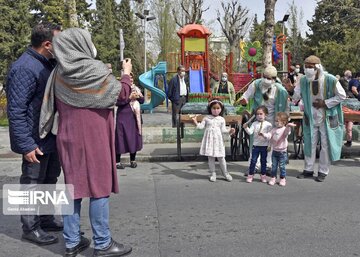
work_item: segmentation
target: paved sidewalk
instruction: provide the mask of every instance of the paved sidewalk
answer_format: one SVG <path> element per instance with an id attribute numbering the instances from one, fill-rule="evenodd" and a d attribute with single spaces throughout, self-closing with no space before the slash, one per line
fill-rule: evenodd
<path id="1" fill-rule="evenodd" d="M 332 256 L 341 257 L 360 256 L 360 216 L 359 194 L 360 184 L 359 158 L 352 160 L 341 160 L 331 167 L 330 174 L 322 184 L 310 179 L 300 180 L 295 177 L 303 168 L 303 160 L 292 160 L 287 167 L 287 186 L 283 188 L 277 185 L 272 187 L 260 182 L 256 175 L 253 184 L 246 183 L 243 174 L 247 169 L 247 162 L 228 162 L 228 169 L 234 178 L 233 182 L 227 182 L 219 175 L 215 184 L 208 181 L 208 164 L 204 162 L 140 162 L 136 169 L 129 168 L 117 171 L 120 190 L 119 195 L 112 195 L 110 201 L 110 225 L 114 239 L 132 246 L 134 250 L 129 257 L 268 257 L 327 257 Z M 59 244 L 41 247 L 20 240 L 21 234 L 21 225 L 18 216 L 4 216 L 0 210 L 0 226 L 1 256 L 12 257 L 43 257 L 62 256 L 64 252 L 64 241 L 61 233 L 55 233 L 59 238 Z M 0 161 L 0 189 L 4 183 L 18 183 L 21 161 Z M 81 228 L 87 238 L 93 237 L 88 217 L 88 199 L 83 199 Z M 92 257 L 93 242 L 91 247 L 78 256 Z M 64 182 L 61 174 L 60 182 Z"/>
<path id="2" fill-rule="evenodd" d="M 208 165 L 205 158 L 199 155 L 200 142 L 190 142 L 182 144 L 182 155 L 185 161 L 177 162 L 176 143 L 145 144 L 143 150 L 137 154 L 138 166 L 135 170 L 127 166 L 124 170 L 118 170 L 120 193 L 110 197 L 110 225 L 114 239 L 132 246 L 134 250 L 129 257 L 267 257 L 297 257 L 360 256 L 360 216 L 359 194 L 360 184 L 360 142 L 355 142 L 351 148 L 343 147 L 344 158 L 331 166 L 329 175 L 324 183 L 319 183 L 311 179 L 300 180 L 295 177 L 303 170 L 303 160 L 291 160 L 287 168 L 287 186 L 284 188 L 277 185 L 272 187 L 260 182 L 257 176 L 252 184 L 246 183 L 243 174 L 249 169 L 246 161 L 227 162 L 228 168 L 234 179 L 230 184 L 219 175 L 215 184 L 208 181 Z M 59 238 L 59 243 L 53 245 L 41 247 L 21 241 L 21 225 L 18 216 L 6 216 L 2 214 L 2 192 L 0 191 L 0 242 L 2 242 L 0 256 L 8 257 L 37 256 L 43 257 L 62 256 L 64 252 L 64 241 L 61 233 L 55 233 Z M 0 127 L 0 190 L 4 184 L 18 183 L 21 170 L 21 156 L 10 152 L 8 128 Z M 157 128 L 168 130 L 169 113 L 152 116 L 143 115 L 145 124 L 150 118 L 157 122 L 143 128 L 150 134 Z M 81 228 L 90 239 L 92 235 L 88 217 L 88 199 L 84 199 L 82 209 Z M 93 245 L 79 256 L 92 257 Z M 63 183 L 63 174 L 58 183 Z M 124 155 L 126 163 L 128 157 Z"/>

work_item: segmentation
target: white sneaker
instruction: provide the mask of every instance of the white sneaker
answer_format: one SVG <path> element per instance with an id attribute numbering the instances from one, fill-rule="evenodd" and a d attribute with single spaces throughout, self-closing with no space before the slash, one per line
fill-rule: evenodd
<path id="1" fill-rule="evenodd" d="M 211 182 L 216 182 L 216 174 L 214 171 L 211 176 L 210 175 L 209 179 Z"/>
<path id="2" fill-rule="evenodd" d="M 272 177 L 269 181 L 268 184 L 272 186 L 276 184 L 276 177 Z"/>
<path id="3" fill-rule="evenodd" d="M 228 173 L 226 173 L 225 177 L 227 181 L 231 182 L 232 180 L 232 176 Z"/>

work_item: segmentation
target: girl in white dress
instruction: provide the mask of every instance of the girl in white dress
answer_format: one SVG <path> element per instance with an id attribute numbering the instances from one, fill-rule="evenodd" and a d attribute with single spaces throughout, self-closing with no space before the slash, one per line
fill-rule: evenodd
<path id="1" fill-rule="evenodd" d="M 208 107 L 208 113 L 210 114 L 204 117 L 201 123 L 197 123 L 197 118 L 196 116 L 192 118 L 194 122 L 198 129 L 205 129 L 204 135 L 202 141 L 200 150 L 200 154 L 208 157 L 209 168 L 211 173 L 210 178 L 211 183 L 216 181 L 215 163 L 215 158 L 217 158 L 222 172 L 227 181 L 232 181 L 232 176 L 228 173 L 225 158 L 225 148 L 222 133 L 228 133 L 231 135 L 235 132 L 234 128 L 227 129 L 225 120 L 222 116 L 224 112 L 224 106 L 222 102 L 218 99 L 214 99 L 209 102 Z"/>

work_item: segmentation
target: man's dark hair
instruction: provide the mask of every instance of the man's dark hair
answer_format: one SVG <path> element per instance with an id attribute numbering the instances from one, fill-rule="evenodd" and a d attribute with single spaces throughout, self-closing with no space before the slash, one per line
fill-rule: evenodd
<path id="1" fill-rule="evenodd" d="M 31 37 L 31 45 L 34 47 L 40 47 L 43 42 L 48 41 L 52 41 L 53 37 L 53 32 L 56 30 L 61 30 L 61 27 L 62 26 L 47 22 L 42 22 L 34 27 L 32 30 Z"/>
<path id="2" fill-rule="evenodd" d="M 185 67 L 183 65 L 179 65 L 177 69 L 178 73 L 181 69 L 185 69 Z"/>

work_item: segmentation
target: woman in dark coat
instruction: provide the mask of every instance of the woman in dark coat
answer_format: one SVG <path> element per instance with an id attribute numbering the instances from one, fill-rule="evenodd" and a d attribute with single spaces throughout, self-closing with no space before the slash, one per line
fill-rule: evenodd
<path id="1" fill-rule="evenodd" d="M 66 249 L 65 256 L 75 256 L 90 245 L 90 241 L 80 234 L 80 214 L 82 198 L 90 197 L 89 216 L 93 233 L 94 247 L 94 256 L 120 256 L 131 251 L 131 247 L 116 242 L 112 238 L 109 226 L 109 194 L 118 192 L 118 186 L 115 157 L 114 109 L 116 101 L 128 98 L 131 92 L 130 73 L 132 68 L 130 59 L 123 65 L 124 73 L 120 83 L 111 73 L 104 63 L 95 59 L 97 52 L 90 35 L 85 29 L 71 28 L 64 31 L 54 38 L 53 45 L 58 64 L 49 78 L 46 88 L 40 118 L 40 136 L 44 136 L 51 131 L 55 133 L 57 127 L 57 146 L 66 184 L 72 184 L 74 188 L 74 213 L 63 216 L 64 222 L 64 236 Z M 56 120 L 55 109 L 58 113 L 58 126 Z"/>
<path id="2" fill-rule="evenodd" d="M 135 86 L 133 83 L 133 77 L 131 73 L 130 75 L 132 86 L 132 92 L 128 99 L 118 99 L 116 104 L 118 107 L 116 118 L 115 142 L 117 169 L 124 169 L 124 165 L 120 163 L 121 154 L 130 153 L 130 168 L 137 168 L 136 155 L 137 151 L 141 150 L 143 146 L 142 136 L 141 130 L 142 128 L 138 126 L 136 116 L 131 106 L 130 102 L 136 99 L 140 104 L 144 103 L 144 99 L 143 94 L 136 92 L 140 90 L 135 90 Z"/>

